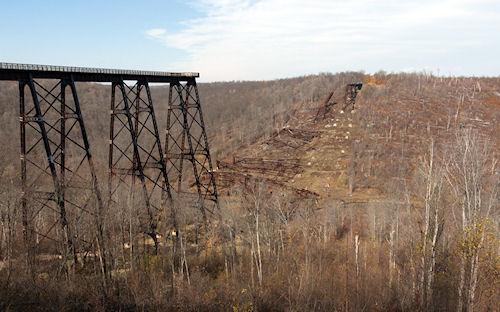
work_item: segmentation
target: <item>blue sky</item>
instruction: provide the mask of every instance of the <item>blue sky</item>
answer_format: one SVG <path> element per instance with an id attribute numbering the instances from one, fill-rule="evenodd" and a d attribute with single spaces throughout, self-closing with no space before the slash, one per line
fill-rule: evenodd
<path id="1" fill-rule="evenodd" d="M 128 0 L 114 1 L 80 0 L 12 1 L 0 0 L 0 61 L 11 62 L 174 71 L 199 71 L 203 81 L 274 79 L 314 73 L 350 70 L 379 71 L 431 71 L 442 74 L 499 76 L 500 70 L 500 0 L 353 0 L 210 0 L 164 1 L 154 0 L 132 1 Z"/>
<path id="2" fill-rule="evenodd" d="M 198 13 L 182 1 L 107 1 L 97 0 L 67 1 L 55 0 L 39 1 L 35 0 L 19 1 L 1 1 L 0 36 L 2 40 L 0 47 L 0 57 L 1 61 L 84 66 L 149 69 L 162 69 L 171 62 L 182 57 L 183 51 L 163 45 L 149 39 L 145 35 L 146 30 L 160 25 L 174 31 L 180 30 L 183 21 L 191 19 Z"/>

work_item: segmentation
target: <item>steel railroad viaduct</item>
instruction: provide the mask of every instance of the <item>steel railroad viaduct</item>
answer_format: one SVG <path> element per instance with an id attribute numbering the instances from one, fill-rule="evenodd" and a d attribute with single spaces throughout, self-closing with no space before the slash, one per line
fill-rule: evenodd
<path id="1" fill-rule="evenodd" d="M 120 202 L 124 194 L 138 193 L 133 204 L 140 203 L 142 211 L 138 216 L 142 232 L 151 236 L 158 248 L 157 233 L 162 212 L 168 211 L 165 222 L 170 229 L 177 230 L 176 211 L 171 194 L 190 193 L 182 190 L 183 174 L 191 168 L 190 180 L 194 180 L 196 204 L 205 223 L 212 214 L 218 214 L 218 194 L 212 170 L 212 164 L 196 80 L 198 73 L 188 72 L 183 73 L 4 63 L 0 63 L 0 80 L 17 81 L 19 85 L 20 171 L 22 189 L 21 206 L 28 267 L 32 267 L 44 241 L 53 241 L 57 252 L 65 259 L 78 260 L 77 253 L 93 251 L 100 259 L 101 271 L 106 272 L 106 260 L 104 218 L 106 209 Z M 102 195 L 80 104 L 76 82 L 103 82 L 110 83 L 111 100 L 109 114 L 109 141 L 107 195 Z M 162 105 L 168 105 L 167 126 L 165 140 L 161 141 L 150 88 L 150 83 L 169 83 L 169 96 Z"/>

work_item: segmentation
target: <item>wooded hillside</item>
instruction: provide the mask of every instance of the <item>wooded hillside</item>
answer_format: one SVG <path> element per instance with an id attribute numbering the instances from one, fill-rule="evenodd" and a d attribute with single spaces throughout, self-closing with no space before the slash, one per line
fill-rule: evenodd
<path id="1" fill-rule="evenodd" d="M 274 311 L 495 311 L 500 298 L 499 226 L 500 78 L 437 77 L 426 73 L 365 75 L 354 73 L 324 74 L 272 81 L 208 83 L 198 85 L 220 194 L 221 217 L 206 227 L 201 223 L 197 207 L 178 197 L 179 233 L 162 224 L 158 255 L 152 252 L 152 243 L 139 224 L 142 208 L 126 191 L 120 194 L 124 203 L 107 207 L 106 224 L 109 280 L 101 282 L 97 253 L 78 254 L 76 266 L 41 243 L 37 271 L 27 275 L 20 213 L 18 85 L 0 82 L 0 176 L 0 310 L 79 310 Z M 101 183 L 106 189 L 109 119 L 110 85 L 80 83 L 77 87 Z M 152 91 L 160 132 L 165 135 L 168 94 L 168 86 L 155 86 Z M 344 107 L 346 83 L 364 82 L 353 108 Z M 325 98 L 334 90 L 334 96 L 327 103 L 332 110 L 325 110 Z M 89 230 L 83 224 L 79 233 Z"/>

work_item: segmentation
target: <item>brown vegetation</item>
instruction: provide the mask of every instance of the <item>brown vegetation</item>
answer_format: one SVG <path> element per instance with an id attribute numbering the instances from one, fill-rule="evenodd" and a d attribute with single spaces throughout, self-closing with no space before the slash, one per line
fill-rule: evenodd
<path id="1" fill-rule="evenodd" d="M 225 311 L 434 311 L 495 311 L 500 298 L 499 217 L 499 188 L 500 78 L 443 78 L 425 74 L 379 74 L 368 76 L 356 73 L 304 77 L 267 82 L 240 82 L 201 84 L 200 89 L 211 145 L 219 162 L 218 175 L 221 188 L 222 222 L 214 221 L 210 227 L 200 226 L 198 210 L 178 196 L 179 234 L 162 227 L 159 255 L 154 255 L 151 239 L 139 232 L 140 200 L 124 192 L 120 203 L 106 213 L 107 247 L 110 257 L 108 282 L 103 284 L 97 263 L 98 254 L 80 254 L 76 266 L 66 270 L 69 259 L 63 259 L 46 245 L 39 248 L 48 252 L 39 256 L 35 274 L 27 274 L 19 207 L 16 85 L 0 84 L 1 129 L 0 250 L 0 310 L 17 311 L 134 310 Z M 83 109 L 101 179 L 106 180 L 106 149 L 108 86 L 82 83 L 80 91 Z M 319 107 L 332 90 L 343 90 L 346 83 L 365 81 L 352 112 L 334 104 L 319 121 L 316 117 Z M 160 129 L 164 128 L 167 90 L 163 86 L 153 89 Z M 336 91 L 333 101 L 341 102 L 344 95 Z"/>

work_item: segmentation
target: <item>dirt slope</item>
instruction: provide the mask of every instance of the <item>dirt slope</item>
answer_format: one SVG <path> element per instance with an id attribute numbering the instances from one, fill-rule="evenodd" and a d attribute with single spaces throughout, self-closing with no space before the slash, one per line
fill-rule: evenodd
<path id="1" fill-rule="evenodd" d="M 249 180 L 265 181 L 272 189 L 290 189 L 304 197 L 312 196 L 317 199 L 359 203 L 379 201 L 385 198 L 395 180 L 410 180 L 416 165 L 427 150 L 431 140 L 443 146 L 452 142 L 457 130 L 464 127 L 474 127 L 488 139 L 496 151 L 500 145 L 498 133 L 499 117 L 498 105 L 500 98 L 498 79 L 446 78 L 414 74 L 365 76 L 363 89 L 359 93 L 354 110 L 342 110 L 344 89 L 338 88 L 331 102 L 336 102 L 332 110 L 323 116 L 321 110 L 325 103 L 320 101 L 306 109 L 298 110 L 285 126 L 269 137 L 262 138 L 254 143 L 244 147 L 219 162 L 217 176 L 222 192 L 239 183 L 247 185 Z"/>

